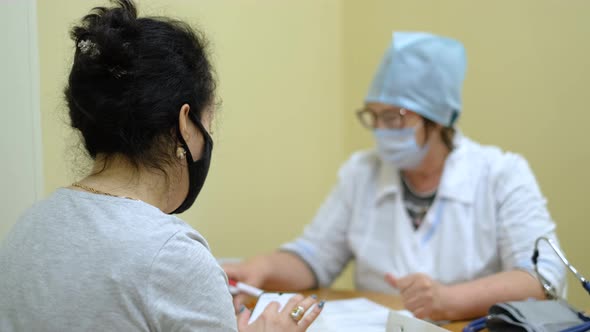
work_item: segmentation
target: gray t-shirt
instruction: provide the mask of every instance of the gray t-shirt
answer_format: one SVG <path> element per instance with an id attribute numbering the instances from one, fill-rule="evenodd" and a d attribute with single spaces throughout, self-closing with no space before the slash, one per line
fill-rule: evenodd
<path id="1" fill-rule="evenodd" d="M 140 201 L 94 194 L 66 189 L 59 189 L 48 198 L 36 204 L 24 214 L 0 245 L 0 331 L 237 331 L 236 320 L 225 274 L 213 257 L 205 240 L 200 234 L 178 218 L 165 214 L 155 207 Z"/>

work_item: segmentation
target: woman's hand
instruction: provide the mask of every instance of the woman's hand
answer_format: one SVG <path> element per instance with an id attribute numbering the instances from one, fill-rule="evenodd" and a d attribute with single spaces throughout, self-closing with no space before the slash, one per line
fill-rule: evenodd
<path id="1" fill-rule="evenodd" d="M 266 265 L 263 259 L 254 259 L 243 262 L 231 264 L 225 264 L 221 266 L 229 278 L 242 282 L 255 287 L 260 288 L 263 286 L 266 276 Z M 246 294 L 241 293 L 234 296 L 234 305 L 236 312 L 244 305 L 252 302 L 252 297 Z"/>
<path id="2" fill-rule="evenodd" d="M 390 274 L 385 275 L 385 279 L 390 285 L 399 290 L 402 297 L 403 303 L 405 308 L 410 311 L 418 318 L 429 318 L 435 320 L 449 319 L 448 311 L 450 308 L 450 300 L 451 292 L 448 291 L 448 287 L 436 281 L 424 274 L 417 273 L 406 276 L 402 278 L 396 278 Z"/>
<path id="3" fill-rule="evenodd" d="M 324 300 L 314 306 L 317 302 L 316 298 L 311 296 L 306 298 L 299 294 L 290 299 L 285 305 L 283 309 L 279 313 L 279 303 L 275 302 L 271 302 L 253 324 L 248 324 L 251 312 L 243 306 L 238 318 L 238 328 L 239 332 L 257 332 L 292 331 L 296 332 L 305 331 L 313 323 L 320 313 L 324 304 Z M 303 308 L 304 313 L 313 306 L 310 312 L 298 320 L 292 317 L 291 313 L 299 306 Z"/>

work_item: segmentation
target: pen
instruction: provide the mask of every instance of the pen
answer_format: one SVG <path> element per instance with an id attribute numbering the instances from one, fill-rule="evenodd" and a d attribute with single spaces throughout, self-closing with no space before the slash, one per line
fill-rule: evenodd
<path id="1" fill-rule="evenodd" d="M 250 285 L 237 281 L 233 279 L 229 279 L 230 291 L 233 295 L 234 291 L 236 292 L 242 292 L 252 296 L 259 297 L 264 291 L 260 289 Z M 233 292 L 232 290 L 233 287 Z"/>

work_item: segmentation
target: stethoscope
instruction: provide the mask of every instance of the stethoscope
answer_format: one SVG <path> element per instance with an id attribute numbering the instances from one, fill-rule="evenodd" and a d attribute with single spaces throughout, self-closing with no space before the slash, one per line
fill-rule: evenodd
<path id="1" fill-rule="evenodd" d="M 555 287 L 550 284 L 547 280 L 541 273 L 538 268 L 539 249 L 538 248 L 540 241 L 546 241 L 553 250 L 564 264 L 576 277 L 581 283 L 583 288 L 590 294 L 590 282 L 581 275 L 574 266 L 570 264 L 561 250 L 556 246 L 552 240 L 546 237 L 539 237 L 535 242 L 535 247 L 534 252 L 532 257 L 532 261 L 534 265 L 535 272 L 541 281 L 543 287 L 551 299 L 555 299 L 559 297 L 556 292 Z"/>
<path id="2" fill-rule="evenodd" d="M 535 272 L 539 279 L 547 295 L 548 299 L 558 299 L 559 297 L 554 286 L 542 275 L 538 268 L 539 249 L 538 248 L 541 241 L 547 242 L 563 263 L 576 277 L 581 283 L 583 288 L 590 294 L 590 282 L 580 274 L 574 266 L 570 264 L 563 253 L 555 244 L 552 240 L 546 237 L 540 237 L 535 241 L 535 245 L 532 260 Z M 585 323 L 565 329 L 559 332 L 579 332 L 590 331 L 590 317 L 581 312 L 578 312 L 578 317 Z M 487 327 L 486 326 L 487 319 L 491 316 L 487 316 L 475 320 L 469 323 L 462 331 L 465 332 L 474 332 L 482 330 Z"/>

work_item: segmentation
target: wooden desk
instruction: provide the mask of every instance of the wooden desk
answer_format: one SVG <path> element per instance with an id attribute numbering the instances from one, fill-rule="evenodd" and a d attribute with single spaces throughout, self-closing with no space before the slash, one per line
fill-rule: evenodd
<path id="1" fill-rule="evenodd" d="M 318 290 L 306 291 L 302 294 L 307 295 L 316 294 L 319 299 L 332 300 L 346 299 L 358 297 L 363 297 L 387 307 L 398 310 L 403 309 L 401 298 L 393 295 L 389 295 L 381 293 L 366 291 L 335 290 L 332 289 L 320 289 Z M 463 328 L 468 324 L 468 320 L 463 322 L 455 322 L 442 326 L 442 327 L 451 331 L 461 332 Z"/>

